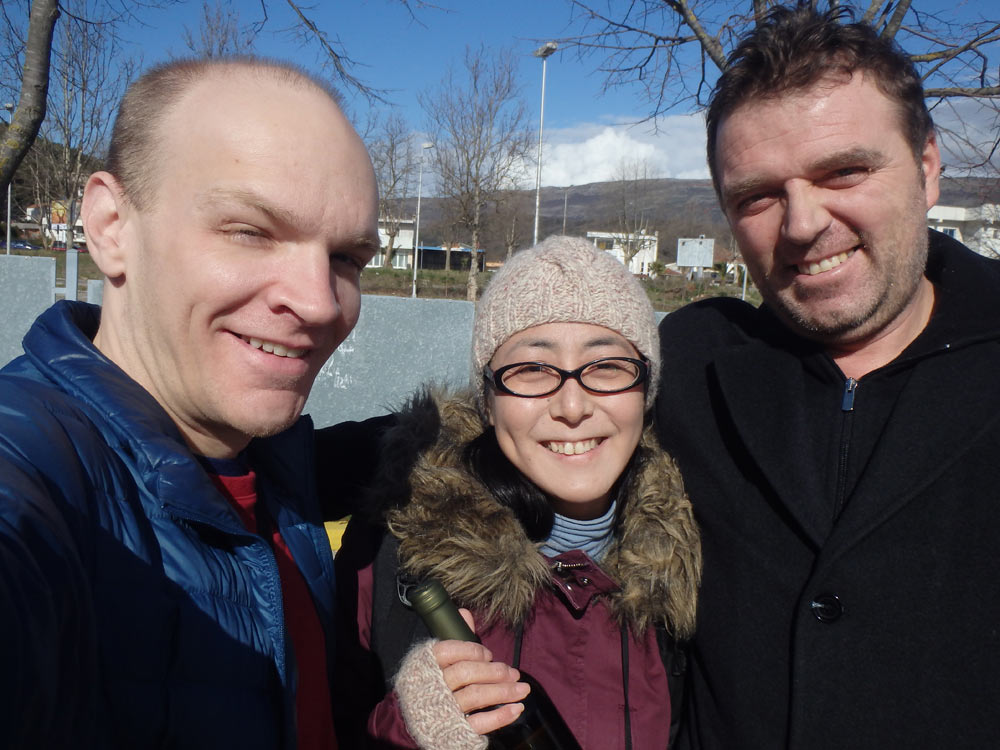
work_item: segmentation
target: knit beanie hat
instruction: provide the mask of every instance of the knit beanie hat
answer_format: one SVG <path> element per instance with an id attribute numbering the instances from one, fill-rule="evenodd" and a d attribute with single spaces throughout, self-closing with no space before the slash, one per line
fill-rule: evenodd
<path id="1" fill-rule="evenodd" d="M 649 379 L 646 385 L 646 409 L 651 407 L 657 391 L 660 367 L 660 354 L 656 319 L 647 295 L 638 280 L 616 258 L 582 238 L 565 236 L 552 236 L 533 247 L 515 254 L 491 279 L 477 306 L 473 329 L 471 381 L 480 411 L 484 413 L 485 386 L 482 371 L 499 347 L 513 335 L 530 327 L 555 322 L 588 323 L 602 326 L 618 333 L 629 341 L 649 363 Z"/>

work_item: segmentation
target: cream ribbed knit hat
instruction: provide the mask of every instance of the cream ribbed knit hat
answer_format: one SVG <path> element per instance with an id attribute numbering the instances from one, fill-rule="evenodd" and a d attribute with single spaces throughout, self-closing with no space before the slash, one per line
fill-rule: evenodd
<path id="1" fill-rule="evenodd" d="M 650 371 L 646 394 L 646 407 L 650 409 L 657 390 L 660 367 L 660 355 L 656 320 L 651 304 L 639 281 L 615 258 L 582 238 L 553 235 L 532 248 L 519 252 L 506 262 L 490 281 L 477 306 L 473 330 L 471 379 L 479 407 L 483 411 L 484 388 L 483 369 L 500 346 L 513 335 L 530 327 L 555 322 L 572 322 L 596 324 L 617 332 L 633 344 L 648 361 Z"/>

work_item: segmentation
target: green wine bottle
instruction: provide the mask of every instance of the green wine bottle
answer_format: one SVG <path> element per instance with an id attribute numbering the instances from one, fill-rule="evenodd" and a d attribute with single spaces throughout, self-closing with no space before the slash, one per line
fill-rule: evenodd
<path id="1" fill-rule="evenodd" d="M 543 688 L 535 679 L 522 670 L 520 680 L 530 685 L 530 692 L 522 701 L 524 709 L 520 716 L 511 724 L 489 734 L 489 747 L 493 750 L 581 750 L 580 746 Z M 429 577 L 409 591 L 408 598 L 413 608 L 422 618 L 432 636 L 442 640 L 458 640 L 480 642 L 461 616 L 458 610 L 439 581 Z"/>

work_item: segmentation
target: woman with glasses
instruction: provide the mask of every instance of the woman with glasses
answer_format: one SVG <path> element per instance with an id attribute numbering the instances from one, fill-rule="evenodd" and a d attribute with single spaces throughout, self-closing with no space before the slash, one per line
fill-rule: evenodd
<path id="1" fill-rule="evenodd" d="M 543 686 L 582 748 L 593 750 L 667 748 L 671 729 L 671 693 L 684 669 L 676 645 L 692 634 L 701 561 L 697 532 L 677 468 L 657 444 L 649 423 L 660 367 L 656 320 L 643 288 L 616 259 L 581 239 L 556 236 L 511 258 L 490 282 L 477 308 L 473 331 L 471 391 L 457 394 L 425 393 L 414 398 L 382 439 L 379 479 L 372 494 L 373 519 L 352 519 L 337 557 L 339 596 L 350 623 L 338 641 L 338 731 L 342 748 L 486 748 L 485 734 L 516 719 L 528 687 L 517 679 L 522 668 Z M 457 604 L 468 609 L 482 644 L 429 640 L 421 621 L 408 607 L 406 590 L 428 576 L 439 580 Z"/>

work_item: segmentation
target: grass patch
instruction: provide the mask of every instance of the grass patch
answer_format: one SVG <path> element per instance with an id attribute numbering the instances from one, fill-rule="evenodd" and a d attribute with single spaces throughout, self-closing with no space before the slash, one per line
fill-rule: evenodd
<path id="1" fill-rule="evenodd" d="M 468 277 L 468 270 L 419 270 L 417 277 L 416 288 L 418 297 L 465 300 Z M 405 270 L 378 268 L 366 268 L 361 275 L 361 289 L 364 294 L 410 297 L 412 293 L 413 281 L 412 270 Z M 487 272 L 478 274 L 478 295 L 482 293 L 484 287 L 493 274 Z"/>
<path id="2" fill-rule="evenodd" d="M 655 279 L 643 279 L 642 282 L 655 310 L 665 312 L 671 312 L 691 302 L 712 297 L 731 297 L 740 298 L 742 294 L 742 285 L 707 279 L 698 281 L 672 276 L 662 276 Z M 746 301 L 756 306 L 760 304 L 761 299 L 756 287 L 748 283 L 746 293 Z"/>

